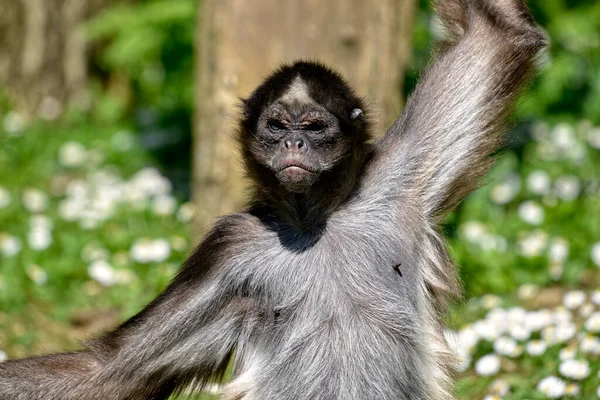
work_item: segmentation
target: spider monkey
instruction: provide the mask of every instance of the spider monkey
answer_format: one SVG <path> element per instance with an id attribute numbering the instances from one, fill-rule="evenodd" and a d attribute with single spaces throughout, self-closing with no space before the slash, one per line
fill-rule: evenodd
<path id="1" fill-rule="evenodd" d="M 437 226 L 441 218 L 478 185 L 479 178 L 492 166 L 493 154 L 502 143 L 503 122 L 515 96 L 533 73 L 538 53 L 546 46 L 545 34 L 535 24 L 522 0 L 439 0 L 436 9 L 451 37 L 442 45 L 408 101 L 404 113 L 377 142 L 371 139 L 368 109 L 338 74 L 318 63 L 300 61 L 280 68 L 265 80 L 244 103 L 238 137 L 246 167 L 254 189 L 245 212 L 222 217 L 186 261 L 168 288 L 144 309 L 115 330 L 86 344 L 85 350 L 0 363 L 0 399 L 94 400 L 99 399 L 165 399 L 191 385 L 200 390 L 210 379 L 221 379 L 232 357 L 235 366 L 232 381 L 223 387 L 222 399 L 266 400 L 307 399 L 452 399 L 450 377 L 452 359 L 443 335 L 444 305 L 460 292 L 455 271 Z"/>

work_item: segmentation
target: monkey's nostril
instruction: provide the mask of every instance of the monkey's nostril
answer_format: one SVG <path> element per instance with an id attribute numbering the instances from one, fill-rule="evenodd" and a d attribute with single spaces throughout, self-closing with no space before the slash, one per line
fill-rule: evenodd
<path id="1" fill-rule="evenodd" d="M 296 148 L 299 149 L 303 148 L 304 146 L 304 141 L 302 139 L 298 139 L 296 142 Z"/>

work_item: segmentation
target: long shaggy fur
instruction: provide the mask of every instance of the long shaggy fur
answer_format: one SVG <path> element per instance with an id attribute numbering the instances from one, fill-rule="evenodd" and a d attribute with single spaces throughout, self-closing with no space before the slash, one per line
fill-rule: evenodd
<path id="1" fill-rule="evenodd" d="M 0 363 L 0 400 L 35 400 L 164 399 L 190 385 L 199 391 L 211 380 L 220 380 L 232 356 L 235 366 L 233 379 L 223 390 L 224 400 L 367 399 L 452 399 L 450 376 L 452 358 L 442 332 L 446 303 L 460 294 L 456 272 L 438 229 L 438 221 L 480 183 L 502 141 L 503 122 L 513 100 L 532 72 L 536 57 L 545 44 L 545 35 L 535 24 L 521 0 L 439 0 L 436 7 L 449 35 L 408 101 L 405 112 L 377 143 L 370 143 L 368 119 L 354 119 L 356 109 L 367 110 L 339 75 L 319 64 L 300 62 L 280 68 L 247 100 L 239 135 L 249 175 L 256 186 L 247 211 L 221 218 L 166 290 L 144 310 L 115 330 L 92 342 L 82 351 Z M 339 123 L 346 151 L 344 158 L 323 173 L 306 194 L 285 192 L 256 158 L 256 123 L 263 109 L 283 96 L 298 79 L 309 89 L 301 95 L 328 111 Z"/>

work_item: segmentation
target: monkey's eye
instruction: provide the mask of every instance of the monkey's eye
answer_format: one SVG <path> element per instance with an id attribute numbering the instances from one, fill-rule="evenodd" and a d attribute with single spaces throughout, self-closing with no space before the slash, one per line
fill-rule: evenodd
<path id="1" fill-rule="evenodd" d="M 305 126 L 304 129 L 310 132 L 314 133 L 318 133 L 323 131 L 326 127 L 326 125 L 324 123 L 320 122 L 311 122 L 311 123 Z"/>
<path id="2" fill-rule="evenodd" d="M 278 132 L 286 129 L 285 125 L 281 122 L 276 120 L 272 120 L 268 122 L 268 129 L 272 132 Z"/>

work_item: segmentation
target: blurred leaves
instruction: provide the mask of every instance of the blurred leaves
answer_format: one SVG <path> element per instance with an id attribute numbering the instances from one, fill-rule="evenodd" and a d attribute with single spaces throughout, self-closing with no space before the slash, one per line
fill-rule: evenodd
<path id="1" fill-rule="evenodd" d="M 105 43 L 97 58 L 98 66 L 108 75 L 124 75 L 130 80 L 134 93 L 133 104 L 135 108 L 146 107 L 165 114 L 176 113 L 183 109 L 190 118 L 193 106 L 193 76 L 194 32 L 197 0 L 160 0 L 146 1 L 142 0 L 135 3 L 120 3 L 107 9 L 88 23 L 85 30 L 89 39 Z M 189 125 L 189 120 L 180 123 Z"/>

